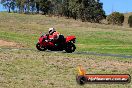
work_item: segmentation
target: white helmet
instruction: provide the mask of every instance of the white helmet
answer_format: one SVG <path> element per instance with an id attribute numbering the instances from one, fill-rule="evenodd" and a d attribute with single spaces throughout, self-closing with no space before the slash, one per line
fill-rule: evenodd
<path id="1" fill-rule="evenodd" d="M 49 28 L 49 34 L 51 34 L 55 32 L 55 28 Z"/>

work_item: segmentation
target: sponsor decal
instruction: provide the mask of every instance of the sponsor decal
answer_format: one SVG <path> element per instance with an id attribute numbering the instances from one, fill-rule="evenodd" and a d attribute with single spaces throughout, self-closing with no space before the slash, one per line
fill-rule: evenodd
<path id="1" fill-rule="evenodd" d="M 76 79 L 77 83 L 83 85 L 81 84 L 90 83 L 104 83 L 102 84 L 107 83 L 122 83 L 120 84 L 125 83 L 130 83 L 131 79 L 131 76 L 128 74 L 86 74 L 86 72 L 80 65 L 78 68 L 78 72 L 79 72 L 76 77 Z"/>

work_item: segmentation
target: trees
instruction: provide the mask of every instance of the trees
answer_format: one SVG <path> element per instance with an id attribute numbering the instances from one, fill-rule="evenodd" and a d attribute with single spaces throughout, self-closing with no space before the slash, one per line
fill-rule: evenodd
<path id="1" fill-rule="evenodd" d="M 15 6 L 15 0 L 1 0 L 1 2 L 6 9 L 7 7 L 9 14 L 11 11 L 12 10 L 14 12 L 16 4 Z"/>
<path id="2" fill-rule="evenodd" d="M 78 0 L 69 0 L 69 4 L 68 8 L 69 6 L 68 10 L 69 12 L 69 16 L 74 18 L 76 20 L 78 18 L 80 18 L 80 13 L 83 13 L 81 12 L 80 11 L 81 7 L 81 3 L 78 2 Z"/>
<path id="3" fill-rule="evenodd" d="M 103 19 L 104 17 L 105 19 L 105 13 L 102 8 L 103 4 L 102 2 L 101 4 L 99 0 L 1 0 L 1 2 L 4 6 L 8 8 L 9 12 L 10 12 L 11 8 L 13 10 L 16 8 L 17 9 L 19 13 L 35 13 L 33 12 L 39 13 L 40 11 L 44 14 L 49 14 L 58 15 L 62 16 L 71 17 L 75 19 L 81 19 L 82 21 L 95 22 L 99 23 L 99 21 Z"/>
<path id="4" fill-rule="evenodd" d="M 52 6 L 53 6 L 51 1 L 49 0 L 40 0 L 39 5 L 40 10 L 44 13 L 42 14 L 51 14 L 52 12 Z"/>
<path id="5" fill-rule="evenodd" d="M 105 16 L 106 18 L 105 13 L 102 6 L 103 6 L 103 3 L 100 3 L 99 0 L 95 1 L 97 0 L 82 0 L 81 4 L 82 2 L 82 5 L 80 10 L 80 14 L 82 21 L 94 22 L 99 23 L 100 21 L 101 20 L 105 18 Z"/>
<path id="6" fill-rule="evenodd" d="M 111 24 L 116 25 L 114 24 L 118 25 L 122 25 L 122 24 L 124 21 L 124 15 L 118 12 L 114 12 L 107 17 L 108 24 Z"/>
<path id="7" fill-rule="evenodd" d="M 70 16 L 74 18 L 75 19 L 79 18 L 83 21 L 94 22 L 99 23 L 100 21 L 101 20 L 105 18 L 105 16 L 106 18 L 105 13 L 102 7 L 103 5 L 104 4 L 99 2 L 101 1 L 97 0 L 69 0 L 69 4 L 68 8 L 69 6 L 68 11 L 70 12 Z"/>
<path id="8" fill-rule="evenodd" d="M 34 0 L 35 3 L 36 13 L 39 13 L 40 9 L 40 0 Z"/>
<path id="9" fill-rule="evenodd" d="M 129 28 L 130 27 L 132 27 L 132 15 L 130 15 L 128 19 Z"/>

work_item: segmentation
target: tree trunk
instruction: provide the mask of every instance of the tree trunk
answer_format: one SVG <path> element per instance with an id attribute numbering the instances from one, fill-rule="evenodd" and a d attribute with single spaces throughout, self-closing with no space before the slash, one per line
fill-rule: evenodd
<path id="1" fill-rule="evenodd" d="M 12 12 L 10 10 L 10 8 L 9 6 L 8 13 Z"/>

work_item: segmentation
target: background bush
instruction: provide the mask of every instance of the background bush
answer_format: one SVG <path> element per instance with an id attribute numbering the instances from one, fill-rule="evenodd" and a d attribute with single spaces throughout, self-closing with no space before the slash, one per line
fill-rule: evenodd
<path id="1" fill-rule="evenodd" d="M 113 13 L 108 16 L 107 15 L 107 20 L 108 24 L 111 24 L 116 25 L 114 24 L 118 25 L 122 25 L 122 24 L 124 21 L 124 15 L 121 13 L 117 12 L 113 12 Z"/>
<path id="2" fill-rule="evenodd" d="M 131 28 L 132 26 L 132 15 L 130 15 L 128 19 L 128 23 Z"/>

